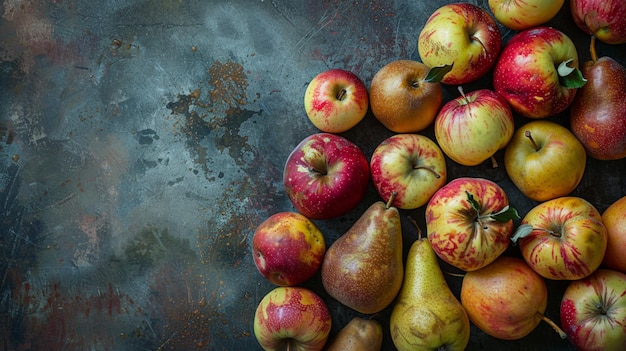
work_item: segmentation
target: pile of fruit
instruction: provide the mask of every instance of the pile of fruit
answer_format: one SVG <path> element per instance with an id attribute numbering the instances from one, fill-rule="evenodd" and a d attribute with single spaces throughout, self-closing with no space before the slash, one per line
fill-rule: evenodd
<path id="1" fill-rule="evenodd" d="M 626 350 L 626 260 L 621 256 L 626 250 L 626 194 L 601 213 L 588 200 L 570 195 L 584 176 L 587 156 L 601 161 L 626 158 L 626 69 L 610 57 L 596 57 L 596 39 L 610 45 L 626 43 L 626 2 L 622 0 L 570 0 L 574 22 L 590 36 L 591 61 L 579 65 L 577 50 L 571 39 L 557 28 L 542 26 L 559 12 L 565 0 L 489 1 L 490 12 L 470 3 L 445 4 L 429 17 L 417 38 L 420 61 L 396 60 L 382 67 L 371 80 L 369 90 L 357 74 L 341 69 L 331 69 L 313 77 L 305 92 L 304 107 L 311 122 L 321 131 L 302 139 L 286 160 L 283 176 L 284 188 L 296 211 L 276 213 L 258 225 L 252 239 L 253 258 L 260 273 L 277 286 L 260 301 L 254 317 L 254 335 L 264 350 L 381 350 L 383 330 L 377 319 L 356 317 L 329 341 L 332 315 L 318 294 L 300 285 L 319 272 L 324 290 L 335 300 L 361 314 L 374 315 L 388 307 L 392 308 L 389 324 L 392 341 L 398 350 L 465 350 L 470 339 L 470 323 L 492 337 L 511 341 L 525 337 L 544 321 L 580 350 Z M 504 151 L 504 169 L 515 186 L 537 205 L 522 216 L 509 203 L 506 192 L 496 183 L 486 178 L 461 177 L 447 180 L 446 157 L 463 166 L 475 166 L 490 160 L 498 167 L 493 154 Z M 357 125 L 369 111 L 394 135 L 379 143 L 369 160 L 358 146 L 340 134 Z M 362 202 L 371 181 L 381 199 L 367 208 L 357 221 L 329 247 L 315 221 L 335 218 L 349 212 Z M 403 261 L 401 211 L 425 207 L 425 235 L 414 241 Z M 545 279 L 569 281 L 561 300 L 559 321 L 552 321 L 544 315 L 549 297 Z M 447 285 L 440 260 L 463 271 L 460 296 L 455 296 Z M 465 92 L 461 87 L 492 72 L 494 88 Z M 459 96 L 443 104 L 442 84 L 459 86 Z M 570 109 L 570 128 L 547 119 Z M 498 23 L 517 32 L 503 45 Z M 512 244 L 519 246 L 520 258 L 502 255 Z M 433 124 L 436 141 L 419 133 Z M 516 128 L 514 114 L 529 120 Z"/>

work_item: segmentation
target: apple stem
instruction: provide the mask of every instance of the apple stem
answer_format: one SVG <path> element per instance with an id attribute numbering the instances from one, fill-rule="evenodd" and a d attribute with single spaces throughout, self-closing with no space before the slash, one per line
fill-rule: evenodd
<path id="1" fill-rule="evenodd" d="M 469 102 L 465 94 L 462 86 L 458 86 L 458 89 L 460 93 L 466 104 L 469 104 Z"/>
<path id="2" fill-rule="evenodd" d="M 537 312 L 541 317 L 543 321 L 544 321 L 554 329 L 559 335 L 562 339 L 566 339 L 567 338 L 567 334 L 553 321 L 541 313 L 539 312 Z"/>
<path id="3" fill-rule="evenodd" d="M 398 193 L 395 191 L 393 191 L 390 196 L 385 206 L 385 209 L 389 209 L 392 205 L 392 204 Z"/>
<path id="4" fill-rule="evenodd" d="M 419 169 L 423 169 L 431 172 L 435 177 L 439 179 L 441 176 L 436 171 L 431 168 L 423 166 L 416 166 L 412 169 L 416 170 Z"/>
<path id="5" fill-rule="evenodd" d="M 470 38 L 471 40 L 475 40 L 476 41 L 482 46 L 483 50 L 483 53 L 486 57 L 487 53 L 487 49 L 480 39 L 477 37 L 472 35 Z"/>
<path id="6" fill-rule="evenodd" d="M 492 168 L 498 168 L 499 166 L 499 165 L 497 161 L 493 155 L 490 157 L 492 164 Z"/>
<path id="7" fill-rule="evenodd" d="M 346 89 L 341 89 L 337 94 L 336 96 L 337 100 L 342 101 L 345 97 L 347 93 Z"/>
<path id="8" fill-rule="evenodd" d="M 533 138 L 530 131 L 528 130 L 526 130 L 524 134 L 531 142 L 536 151 L 539 151 L 540 149 Z"/>
<path id="9" fill-rule="evenodd" d="M 596 44 L 596 39 L 595 35 L 593 35 L 591 36 L 590 47 L 590 53 L 591 59 L 594 63 L 597 61 L 598 57 L 595 42 Z"/>
<path id="10" fill-rule="evenodd" d="M 407 216 L 408 220 L 414 225 L 418 233 L 417 238 L 417 240 L 421 240 L 422 238 L 422 233 L 421 229 L 418 224 L 416 220 L 410 216 Z"/>

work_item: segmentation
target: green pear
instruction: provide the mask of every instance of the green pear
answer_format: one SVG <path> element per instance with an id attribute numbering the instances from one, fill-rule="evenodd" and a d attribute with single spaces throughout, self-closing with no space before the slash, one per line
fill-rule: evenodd
<path id="1" fill-rule="evenodd" d="M 429 242 L 426 238 L 420 238 L 411 245 L 406 262 L 404 282 L 392 311 L 390 319 L 391 336 L 394 344 L 399 351 L 463 351 L 469 342 L 470 330 L 470 323 L 465 310 L 450 289 L 439 266 L 438 259 Z"/>
<path id="2" fill-rule="evenodd" d="M 398 209 L 389 205 L 395 196 L 386 204 L 380 200 L 371 205 L 352 226 L 349 230 L 330 245 L 322 261 L 321 272 L 322 283 L 327 293 L 341 303 L 361 313 L 370 314 L 381 311 L 393 301 L 401 287 L 403 278 L 402 235 L 400 219 Z"/>
<path id="3" fill-rule="evenodd" d="M 373 319 L 366 319 L 358 317 L 354 317 L 347 325 L 342 328 L 339 332 L 329 343 L 326 347 L 324 351 L 380 351 L 383 339 L 383 332 L 381 323 Z"/>

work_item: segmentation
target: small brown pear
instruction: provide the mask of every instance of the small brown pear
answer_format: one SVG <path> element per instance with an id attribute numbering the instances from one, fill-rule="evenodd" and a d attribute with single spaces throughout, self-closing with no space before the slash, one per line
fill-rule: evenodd
<path id="1" fill-rule="evenodd" d="M 591 60 L 584 63 L 581 69 L 583 76 L 587 79 L 587 83 L 578 90 L 570 109 L 570 122 L 571 130 L 581 142 L 589 156 L 601 160 L 616 160 L 626 157 L 626 68 L 612 58 L 607 56 L 598 58 L 595 47 L 595 37 L 592 37 L 590 46 Z"/>
<path id="2" fill-rule="evenodd" d="M 394 299 L 401 287 L 403 278 L 402 235 L 400 218 L 397 208 L 390 206 L 393 196 L 387 204 L 381 201 L 372 204 L 353 225 L 350 229 L 330 245 L 322 262 L 321 275 L 323 285 L 328 294 L 341 303 L 361 313 L 368 314 L 379 312 L 389 305 Z"/>
<path id="3" fill-rule="evenodd" d="M 380 351 L 383 339 L 383 332 L 381 323 L 373 319 L 366 319 L 358 317 L 354 317 L 329 343 L 324 350 L 329 351 Z"/>

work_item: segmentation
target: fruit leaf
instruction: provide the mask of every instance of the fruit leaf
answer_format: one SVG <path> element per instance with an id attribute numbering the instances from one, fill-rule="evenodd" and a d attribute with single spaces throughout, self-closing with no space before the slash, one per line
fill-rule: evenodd
<path id="1" fill-rule="evenodd" d="M 424 80 L 427 82 L 434 83 L 441 82 L 441 81 L 446 74 L 452 70 L 454 63 L 450 64 L 452 65 L 447 65 L 436 67 L 432 67 L 429 71 L 427 75 Z"/>
<path id="2" fill-rule="evenodd" d="M 511 240 L 515 246 L 515 243 L 516 245 L 518 240 L 527 236 L 531 233 L 533 232 L 533 228 L 531 225 L 527 224 L 521 224 L 516 230 L 511 239 Z"/>
<path id="3" fill-rule="evenodd" d="M 507 205 L 501 210 L 497 212 L 490 215 L 491 218 L 499 222 L 507 222 L 510 220 L 516 220 L 520 219 L 520 217 L 517 210 L 514 208 Z"/>
<path id="4" fill-rule="evenodd" d="M 479 203 L 475 200 L 472 194 L 467 191 L 465 191 L 465 192 L 467 196 L 467 200 L 471 205 L 473 209 L 478 213 L 476 214 L 480 214 L 480 207 Z"/>
<path id="5" fill-rule="evenodd" d="M 585 85 L 587 81 L 583 76 L 581 71 L 578 68 L 567 66 L 574 60 L 570 59 L 559 64 L 557 69 L 559 76 L 559 80 L 561 85 L 567 88 L 579 88 Z"/>

